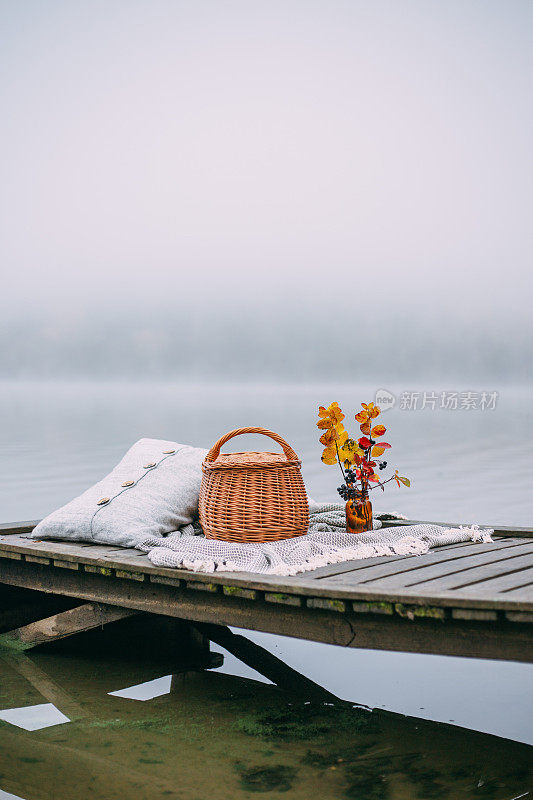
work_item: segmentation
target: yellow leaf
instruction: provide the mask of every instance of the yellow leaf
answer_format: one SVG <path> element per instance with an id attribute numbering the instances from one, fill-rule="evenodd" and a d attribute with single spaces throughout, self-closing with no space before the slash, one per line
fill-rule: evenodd
<path id="1" fill-rule="evenodd" d="M 354 454 L 349 449 L 345 448 L 339 448 L 339 459 L 344 462 L 345 466 L 353 463 L 354 458 Z"/>
<path id="2" fill-rule="evenodd" d="M 345 442 L 346 442 L 348 438 L 348 434 L 342 425 L 342 423 L 340 423 L 334 427 L 338 435 L 337 441 L 339 446 L 343 446 Z"/>
<path id="3" fill-rule="evenodd" d="M 337 463 L 337 458 L 336 449 L 331 447 L 326 447 L 323 452 L 321 459 L 324 464 L 329 465 L 333 465 Z"/>
<path id="4" fill-rule="evenodd" d="M 378 446 L 374 446 L 372 449 L 371 454 L 374 457 L 378 457 L 382 455 L 385 451 L 385 448 L 383 448 Z"/>
<path id="5" fill-rule="evenodd" d="M 410 481 L 408 478 L 404 477 L 398 476 L 399 479 L 405 486 L 410 487 Z"/>

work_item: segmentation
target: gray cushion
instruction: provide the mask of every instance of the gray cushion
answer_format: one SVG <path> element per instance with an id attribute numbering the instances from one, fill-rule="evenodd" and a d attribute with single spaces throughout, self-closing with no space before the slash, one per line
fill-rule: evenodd
<path id="1" fill-rule="evenodd" d="M 39 539 L 59 539 L 110 544 L 127 547 L 133 547 L 148 536 L 163 536 L 193 521 L 198 513 L 198 500 L 202 474 L 201 464 L 206 454 L 206 450 L 163 440 L 141 439 L 131 447 L 116 467 L 103 479 L 76 498 L 41 521 L 32 532 L 32 537 Z"/>

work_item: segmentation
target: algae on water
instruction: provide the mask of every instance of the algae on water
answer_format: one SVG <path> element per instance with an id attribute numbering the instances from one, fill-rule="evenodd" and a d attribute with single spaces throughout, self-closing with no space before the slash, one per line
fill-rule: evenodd
<path id="1" fill-rule="evenodd" d="M 239 775 L 242 788 L 247 791 L 256 792 L 262 792 L 273 791 L 284 792 L 289 790 L 296 775 L 296 770 L 290 766 L 284 765 L 260 766 L 246 767 L 240 762 L 236 762 L 235 768 Z"/>
<path id="2" fill-rule="evenodd" d="M 234 727 L 245 734 L 256 737 L 287 739 L 312 739 L 325 734 L 334 729 L 336 731 L 348 730 L 352 733 L 369 733 L 376 730 L 377 722 L 376 718 L 369 712 L 356 708 L 350 709 L 306 704 L 302 706 L 292 705 L 258 712 L 240 717 L 235 723 Z"/>

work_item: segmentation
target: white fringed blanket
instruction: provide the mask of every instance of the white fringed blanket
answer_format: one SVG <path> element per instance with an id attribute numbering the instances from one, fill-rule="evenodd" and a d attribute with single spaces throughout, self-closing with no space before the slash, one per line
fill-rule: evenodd
<path id="1" fill-rule="evenodd" d="M 451 528 L 428 524 L 392 527 L 379 529 L 363 534 L 354 535 L 345 533 L 345 515 L 344 506 L 336 504 L 319 505 L 310 501 L 310 527 L 307 535 L 276 542 L 260 544 L 229 543 L 205 538 L 200 529 L 189 525 L 163 538 L 154 537 L 143 540 L 136 546 L 148 554 L 149 560 L 157 566 L 183 568 L 198 572 L 230 571 L 277 575 L 293 575 L 332 563 L 380 556 L 425 554 L 430 548 L 467 541 L 490 542 L 492 530 L 480 530 L 478 526 Z"/>

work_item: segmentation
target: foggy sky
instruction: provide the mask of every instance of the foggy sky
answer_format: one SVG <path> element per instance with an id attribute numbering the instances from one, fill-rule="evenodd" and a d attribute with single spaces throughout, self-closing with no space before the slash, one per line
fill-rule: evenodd
<path id="1" fill-rule="evenodd" d="M 305 0 L 182 1 L 178 0 L 3 0 L 0 4 L 0 253 L 2 269 L 0 374 L 113 373 L 211 372 L 231 363 L 231 374 L 259 372 L 317 374 L 324 363 L 352 365 L 363 352 L 368 366 L 386 370 L 486 370 L 507 377 L 527 378 L 531 325 L 532 61 L 533 3 L 519 0 Z"/>

